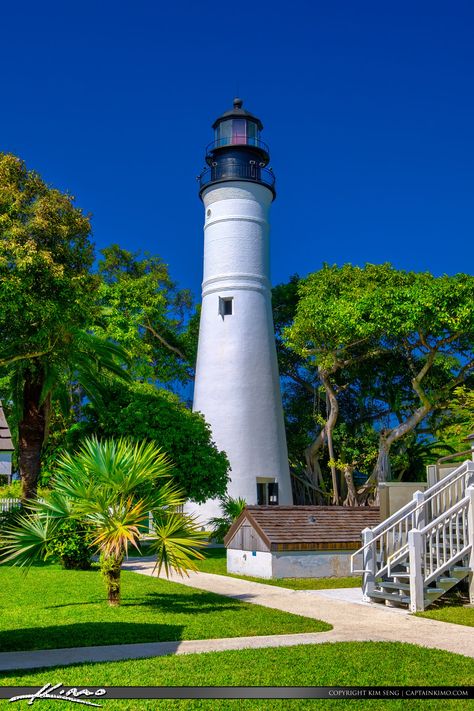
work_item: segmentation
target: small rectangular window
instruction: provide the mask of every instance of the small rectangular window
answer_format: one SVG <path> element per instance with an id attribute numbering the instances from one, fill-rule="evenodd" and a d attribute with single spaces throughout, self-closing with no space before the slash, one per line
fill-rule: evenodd
<path id="1" fill-rule="evenodd" d="M 233 311 L 233 297 L 219 297 L 219 313 L 223 318 L 226 316 L 232 315 Z"/>
<path id="2" fill-rule="evenodd" d="M 278 505 L 279 501 L 278 488 L 278 482 L 267 481 L 263 481 L 257 481 L 257 505 Z"/>

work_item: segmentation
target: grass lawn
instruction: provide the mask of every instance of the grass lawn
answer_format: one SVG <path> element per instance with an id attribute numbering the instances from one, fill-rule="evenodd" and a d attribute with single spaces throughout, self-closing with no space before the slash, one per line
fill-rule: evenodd
<path id="1" fill-rule="evenodd" d="M 94 686 L 266 686 L 277 685 L 352 686 L 425 686 L 471 686 L 474 678 L 474 663 L 472 659 L 442 651 L 426 649 L 409 644 L 378 642 L 343 643 L 186 655 L 90 665 L 86 664 L 52 669 L 39 672 L 26 671 L 0 674 L 0 686 L 40 686 L 47 682 L 81 687 Z M 105 709 L 135 710 L 162 709 L 192 709 L 250 711 L 256 709 L 280 710 L 319 709 L 345 709 L 360 706 L 361 700 L 203 700 L 181 701 L 175 700 L 151 701 L 141 700 L 105 701 L 99 699 Z M 363 709 L 391 711 L 415 708 L 425 711 L 468 708 L 465 701 L 439 700 L 412 701 L 408 700 L 363 700 Z M 58 709 L 57 702 L 40 700 L 40 709 Z"/>
<path id="2" fill-rule="evenodd" d="M 206 559 L 197 563 L 199 569 L 203 572 L 218 574 L 271 585 L 298 590 L 311 589 L 311 590 L 324 589 L 354 587 L 361 587 L 361 577 L 327 578 L 297 578 L 265 579 L 253 577 L 234 575 L 229 575 L 226 570 L 226 549 L 214 549 L 210 548 L 205 551 Z"/>
<path id="3" fill-rule="evenodd" d="M 444 596 L 436 601 L 429 609 L 423 612 L 416 613 L 416 616 L 424 617 L 434 619 L 440 621 L 474 627 L 474 605 L 468 607 L 469 601 L 468 585 L 466 579 L 452 589 Z"/>
<path id="4" fill-rule="evenodd" d="M 474 607 L 465 607 L 458 605 L 447 605 L 436 609 L 429 609 L 423 612 L 416 613 L 416 616 L 429 618 L 446 622 L 474 627 Z"/>
<path id="5" fill-rule="evenodd" d="M 114 609 L 106 603 L 105 587 L 98 571 L 70 571 L 54 565 L 33 567 L 26 575 L 22 569 L 0 566 L 0 651 L 57 648 L 80 646 L 245 636 L 331 630 L 329 625 L 323 622 L 226 598 L 218 595 L 126 571 L 122 573 L 122 605 Z"/>

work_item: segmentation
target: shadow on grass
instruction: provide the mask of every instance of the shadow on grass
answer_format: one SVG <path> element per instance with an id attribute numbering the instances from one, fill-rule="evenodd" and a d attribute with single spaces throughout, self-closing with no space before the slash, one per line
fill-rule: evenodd
<path id="1" fill-rule="evenodd" d="M 118 644 L 130 644 L 181 640 L 183 633 L 183 625 L 175 625 L 147 623 L 101 622 L 66 624 L 59 626 L 50 626 L 0 631 L 0 652 L 67 648 L 72 647 L 99 646 Z"/>
<path id="2" fill-rule="evenodd" d="M 141 608 L 146 607 L 159 614 L 195 614 L 218 613 L 226 610 L 237 611 L 243 608 L 231 599 L 216 595 L 216 594 L 197 591 L 191 594 L 147 593 L 138 597 L 123 597 L 119 608 Z M 72 607 L 100 607 L 104 605 L 104 598 L 99 598 L 82 602 L 75 602 L 44 606 L 44 609 L 56 609 Z"/>
<path id="3" fill-rule="evenodd" d="M 210 593 L 175 594 L 151 592 L 137 599 L 131 598 L 124 599 L 121 604 L 121 607 L 147 607 L 151 608 L 158 613 L 188 614 L 202 614 L 213 613 L 218 614 L 223 611 L 238 611 L 242 609 L 241 605 L 231 599 L 223 597 Z"/>

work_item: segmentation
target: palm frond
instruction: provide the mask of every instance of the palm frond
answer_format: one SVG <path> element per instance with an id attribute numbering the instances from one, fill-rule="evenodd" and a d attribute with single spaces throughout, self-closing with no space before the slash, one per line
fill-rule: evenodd
<path id="1" fill-rule="evenodd" d="M 183 577 L 189 570 L 193 571 L 197 570 L 194 560 L 203 560 L 204 556 L 198 549 L 206 545 L 207 534 L 199 529 L 194 518 L 183 514 L 171 512 L 161 512 L 160 516 L 154 517 L 154 529 L 157 539 L 151 544 L 151 549 L 157 556 L 155 568 L 160 573 L 163 567 L 168 578 L 173 570 Z"/>
<path id="2" fill-rule="evenodd" d="M 48 550 L 47 545 L 54 535 L 57 525 L 50 517 L 36 514 L 18 516 L 15 524 L 2 531 L 2 536 L 4 543 L 2 554 L 0 559 L 2 563 L 29 567 L 36 562 L 44 560 L 48 557 Z"/>

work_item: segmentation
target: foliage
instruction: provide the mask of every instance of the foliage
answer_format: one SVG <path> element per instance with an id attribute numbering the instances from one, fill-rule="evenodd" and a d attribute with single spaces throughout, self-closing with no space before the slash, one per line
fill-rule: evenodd
<path id="1" fill-rule="evenodd" d="M 120 602 L 120 566 L 131 545 L 138 550 L 140 533 L 147 525 L 150 512 L 156 520 L 174 520 L 176 507 L 183 502 L 182 494 L 172 485 L 169 476 L 170 462 L 153 443 L 133 443 L 124 439 L 99 442 L 95 439 L 84 440 L 79 452 L 73 457 L 65 452 L 58 463 L 53 490 L 45 499 L 29 503 L 33 512 L 20 515 L 17 524 L 6 531 L 5 561 L 15 565 L 29 565 L 38 560 L 44 560 L 52 555 L 51 543 L 57 536 L 62 523 L 73 520 L 86 529 L 89 547 L 100 551 L 102 572 L 107 581 L 109 604 L 117 606 Z M 203 545 L 203 536 L 192 519 L 182 514 L 179 532 L 173 531 L 165 537 L 157 531 L 158 538 L 155 544 L 159 569 L 168 562 L 180 572 L 195 568 L 194 559 L 203 557 L 197 549 Z"/>
<path id="2" fill-rule="evenodd" d="M 103 257 L 98 266 L 100 278 L 99 298 L 104 316 L 101 323 L 95 327 L 97 331 L 119 343 L 125 348 L 130 357 L 135 378 L 158 381 L 162 383 L 187 382 L 192 374 L 194 365 L 194 354 L 193 339 L 198 340 L 193 317 L 191 293 L 186 290 L 179 290 L 169 276 L 168 268 L 159 257 L 146 254 L 142 257 L 138 254 L 125 250 L 115 244 L 101 251 Z"/>
<path id="3" fill-rule="evenodd" d="M 28 170 L 22 161 L 10 154 L 0 154 L 0 314 L 0 374 L 3 399 L 13 403 L 11 426 L 18 449 L 19 468 L 23 485 L 22 498 L 35 498 L 40 470 L 42 447 L 47 439 L 53 402 L 68 414 L 73 404 L 73 391 L 78 382 L 89 398 L 100 398 L 100 369 L 124 378 L 123 363 L 126 356 L 119 346 L 89 332 L 88 328 L 98 312 L 97 297 L 98 280 L 90 271 L 94 257 L 93 246 L 90 240 L 90 220 L 74 203 L 74 198 L 46 185 L 37 173 Z"/>
<path id="4" fill-rule="evenodd" d="M 377 416 L 371 421 L 379 436 L 377 461 L 367 483 L 358 494 L 363 502 L 379 481 L 390 477 L 389 453 L 393 444 L 414 430 L 432 414 L 445 408 L 454 388 L 470 379 L 474 371 L 474 317 L 472 309 L 474 294 L 474 278 L 464 274 L 452 276 L 435 277 L 430 274 L 399 271 L 388 265 L 367 265 L 363 268 L 346 265 L 342 267 L 326 266 L 299 283 L 299 299 L 293 324 L 282 331 L 287 344 L 316 371 L 327 396 L 326 421 L 316 440 L 316 453 L 319 458 L 322 445 L 328 443 L 333 489 L 338 489 L 335 473 L 337 460 L 345 461 L 349 469 L 356 464 L 330 451 L 335 443 L 333 437 L 340 413 L 340 394 L 350 389 L 355 396 L 354 384 L 359 383 L 359 398 L 384 413 L 380 421 Z"/>
<path id="5" fill-rule="evenodd" d="M 91 567 L 92 555 L 93 551 L 90 544 L 87 528 L 80 522 L 73 519 L 65 520 L 58 524 L 54 535 L 48 543 L 48 557 L 59 558 L 64 569 L 73 569 L 86 570 Z"/>
<path id="6" fill-rule="evenodd" d="M 21 482 L 17 480 L 11 483 L 10 485 L 0 486 L 0 498 L 21 498 Z M 38 487 L 37 494 L 40 498 L 49 493 L 49 488 L 43 487 Z"/>
<path id="7" fill-rule="evenodd" d="M 227 475 L 229 464 L 225 453 L 218 451 L 212 440 L 210 429 L 200 414 L 194 413 L 185 406 L 176 395 L 164 390 L 157 390 L 153 385 L 136 382 L 128 385 L 109 379 L 108 385 L 107 408 L 98 408 L 91 405 L 85 408 L 83 421 L 71 430 L 69 436 L 69 446 L 74 447 L 85 436 L 95 433 L 101 437 L 127 437 L 136 441 L 147 440 L 153 442 L 164 451 L 169 452 L 175 467 L 170 473 L 175 483 L 188 499 L 201 503 L 210 498 L 224 494 L 228 480 Z"/>
<path id="8" fill-rule="evenodd" d="M 222 514 L 220 517 L 212 518 L 209 522 L 211 526 L 211 535 L 214 540 L 219 543 L 223 542 L 225 536 L 235 520 L 239 517 L 244 510 L 247 504 L 243 498 L 233 498 L 229 496 L 220 496 Z"/>
<path id="9" fill-rule="evenodd" d="M 467 436 L 474 433 L 474 388 L 463 385 L 454 390 L 453 395 L 448 404 L 446 410 L 438 423 L 438 436 L 448 443 L 456 451 L 463 451 L 469 449 L 469 444 L 465 441 Z"/>
<path id="10" fill-rule="evenodd" d="M 4 549 L 7 544 L 6 533 L 8 529 L 16 524 L 20 510 L 20 506 L 16 506 L 6 511 L 0 511 L 0 555 L 4 555 Z"/>
<path id="11" fill-rule="evenodd" d="M 0 293 L 0 331 L 2 335 L 0 364 L 28 359 L 52 352 L 58 339 L 58 327 L 64 324 L 85 325 L 96 287 L 96 280 L 88 273 L 93 261 L 93 248 L 89 239 L 90 227 L 89 219 L 73 203 L 75 198 L 47 186 L 37 173 L 28 170 L 21 160 L 10 154 L 0 154 L 0 279 L 2 286 Z"/>

